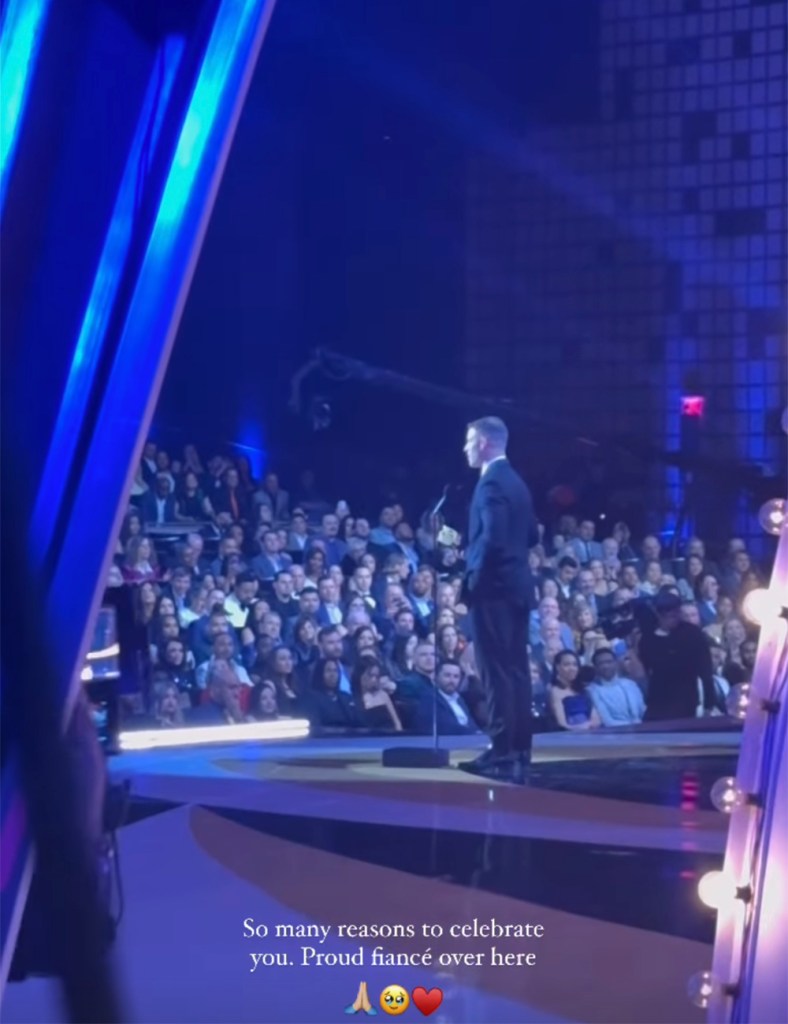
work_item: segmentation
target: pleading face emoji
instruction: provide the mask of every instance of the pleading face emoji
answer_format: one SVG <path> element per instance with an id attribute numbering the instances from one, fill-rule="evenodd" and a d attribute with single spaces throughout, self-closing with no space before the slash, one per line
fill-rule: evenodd
<path id="1" fill-rule="evenodd" d="M 381 994 L 380 1001 L 380 1005 L 384 1012 L 392 1016 L 398 1016 L 404 1013 L 408 1008 L 410 1004 L 410 997 L 408 992 L 400 986 L 396 985 L 386 987 Z"/>

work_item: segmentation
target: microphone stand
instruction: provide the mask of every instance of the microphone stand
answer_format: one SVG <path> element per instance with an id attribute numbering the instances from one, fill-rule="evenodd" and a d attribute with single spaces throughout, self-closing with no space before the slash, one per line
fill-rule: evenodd
<path id="1" fill-rule="evenodd" d="M 382 763 L 384 767 L 415 768 L 441 768 L 449 766 L 449 750 L 439 748 L 438 738 L 437 715 L 438 700 L 437 683 L 438 657 L 437 634 L 438 609 L 437 602 L 437 567 L 436 565 L 433 595 L 433 606 L 430 618 L 434 643 L 434 676 L 432 682 L 432 731 L 433 743 L 432 747 L 405 746 L 385 748 L 382 752 Z M 448 483 L 444 488 L 441 497 L 430 513 L 431 538 L 433 545 L 433 552 L 437 553 L 439 528 L 438 517 L 447 499 L 450 488 Z"/>

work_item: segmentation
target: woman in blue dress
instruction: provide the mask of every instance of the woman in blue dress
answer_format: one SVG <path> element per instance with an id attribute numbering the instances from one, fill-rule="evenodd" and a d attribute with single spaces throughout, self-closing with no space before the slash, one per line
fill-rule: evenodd
<path id="1" fill-rule="evenodd" d="M 549 698 L 550 709 L 559 727 L 571 731 L 587 731 L 601 726 L 601 720 L 588 695 L 585 691 L 585 683 L 581 680 L 579 659 L 573 650 L 563 650 L 555 656 Z"/>

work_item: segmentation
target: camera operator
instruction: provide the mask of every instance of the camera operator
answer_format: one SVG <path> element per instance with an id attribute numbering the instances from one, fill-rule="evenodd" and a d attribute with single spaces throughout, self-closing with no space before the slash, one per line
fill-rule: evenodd
<path id="1" fill-rule="evenodd" d="M 672 590 L 663 587 L 657 594 L 653 605 L 658 624 L 655 629 L 643 632 L 639 644 L 639 654 L 645 667 L 648 679 L 648 705 L 645 721 L 695 717 L 698 699 L 698 679 L 702 683 L 704 713 L 708 714 L 715 708 L 715 694 L 712 663 L 707 639 L 700 627 L 681 620 L 681 597 Z"/>

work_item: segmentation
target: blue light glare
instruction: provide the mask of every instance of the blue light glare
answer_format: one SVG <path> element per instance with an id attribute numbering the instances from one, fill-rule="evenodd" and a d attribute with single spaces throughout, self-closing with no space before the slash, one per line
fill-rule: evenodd
<path id="1" fill-rule="evenodd" d="M 152 71 L 105 238 L 68 375 L 32 521 L 32 535 L 42 558 L 47 550 L 53 524 L 51 520 L 52 511 L 59 506 L 78 436 L 72 425 L 82 418 L 83 410 L 89 399 L 102 346 L 131 243 L 137 209 L 137 190 L 142 152 L 149 132 L 150 152 L 154 153 L 175 77 L 185 45 L 181 38 L 173 37 L 163 41 L 156 65 Z"/>
<path id="2" fill-rule="evenodd" d="M 8 182 L 22 124 L 25 105 L 34 71 L 49 6 L 50 0 L 8 0 L 0 29 L 0 81 L 2 85 L 0 96 L 0 211 L 4 206 Z"/>
<path id="3" fill-rule="evenodd" d="M 239 48 L 247 42 L 250 26 L 259 15 L 260 0 L 225 0 L 217 18 L 181 131 L 166 188 L 159 208 L 158 225 L 164 229 L 177 226 L 193 190 L 195 177 L 202 164 L 204 153 L 228 79 L 238 59 Z"/>

